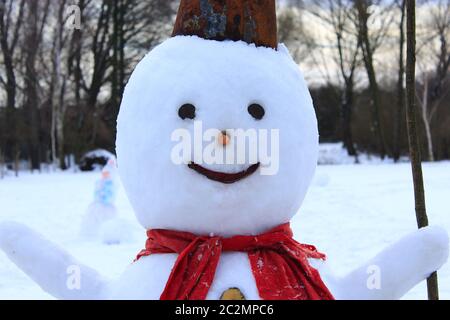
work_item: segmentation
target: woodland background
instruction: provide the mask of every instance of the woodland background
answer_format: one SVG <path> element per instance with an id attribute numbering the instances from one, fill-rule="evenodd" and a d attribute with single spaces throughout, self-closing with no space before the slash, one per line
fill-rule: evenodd
<path id="1" fill-rule="evenodd" d="M 17 171 L 26 164 L 27 169 L 40 170 L 45 164 L 65 169 L 77 162 L 85 152 L 100 148 L 114 152 L 116 118 L 119 110 L 122 93 L 130 74 L 137 63 L 149 50 L 170 36 L 179 0 L 0 0 L 0 164 Z M 358 153 L 367 153 L 397 161 L 408 154 L 405 114 L 405 0 L 299 0 L 278 2 L 279 40 L 287 45 L 302 69 L 311 89 L 318 117 L 322 142 L 342 142 L 345 149 L 358 161 Z M 418 2 L 418 28 L 417 103 L 423 160 L 432 161 L 450 159 L 450 47 L 450 0 L 429 0 Z"/>

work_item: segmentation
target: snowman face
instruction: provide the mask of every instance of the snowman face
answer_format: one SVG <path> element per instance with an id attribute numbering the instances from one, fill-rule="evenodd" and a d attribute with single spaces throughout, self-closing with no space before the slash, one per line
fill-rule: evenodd
<path id="1" fill-rule="evenodd" d="M 192 37 L 175 37 L 165 42 L 151 52 L 139 63 L 126 88 L 118 120 L 117 151 L 119 172 L 130 201 L 141 224 L 147 229 L 158 228 L 227 236 L 238 234 L 256 234 L 289 221 L 298 210 L 304 198 L 316 167 L 318 147 L 317 123 L 310 95 L 299 69 L 283 46 L 277 51 L 266 48 L 257 48 L 242 42 L 219 42 Z M 237 141 L 247 141 L 246 147 L 242 152 Z M 242 133 L 249 134 L 242 140 Z"/>

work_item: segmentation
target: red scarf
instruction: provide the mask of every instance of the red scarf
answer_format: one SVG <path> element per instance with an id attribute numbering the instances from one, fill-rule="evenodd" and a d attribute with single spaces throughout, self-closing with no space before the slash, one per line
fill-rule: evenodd
<path id="1" fill-rule="evenodd" d="M 198 236 L 190 233 L 167 230 L 151 230 L 147 231 L 148 238 L 145 249 L 140 252 L 136 259 L 153 254 L 175 253 L 179 254 L 163 292 L 160 297 L 161 300 L 204 300 L 212 284 L 222 251 L 230 251 L 247 252 L 260 297 L 264 300 L 333 300 L 334 298 L 323 282 L 317 270 L 310 266 L 307 259 L 312 258 L 325 260 L 325 255 L 318 252 L 314 246 L 302 244 L 295 241 L 289 224 L 284 224 L 265 233 L 257 236 L 236 236 L 229 238 Z"/>

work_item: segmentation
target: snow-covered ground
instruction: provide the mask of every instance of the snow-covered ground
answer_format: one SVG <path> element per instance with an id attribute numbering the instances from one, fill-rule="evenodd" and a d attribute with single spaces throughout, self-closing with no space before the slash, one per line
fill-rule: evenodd
<path id="1" fill-rule="evenodd" d="M 416 229 L 410 166 L 406 163 L 397 165 L 385 163 L 355 165 L 319 166 L 316 176 L 301 211 L 293 220 L 293 228 L 297 237 L 301 242 L 313 244 L 328 255 L 331 266 L 338 274 L 346 273 L 403 235 Z M 145 233 L 135 220 L 130 206 L 122 189 L 120 188 L 117 201 L 119 213 L 131 227 L 134 238 L 125 244 L 109 245 L 80 239 L 78 234 L 83 215 L 92 199 L 94 183 L 99 177 L 99 173 L 65 173 L 21 174 L 20 178 L 8 177 L 0 181 L 0 220 L 13 220 L 25 223 L 65 248 L 80 260 L 113 278 L 119 275 L 134 258 L 145 242 Z M 432 224 L 442 226 L 450 231 L 450 161 L 424 165 L 429 217 Z M 0 299 L 44 299 L 51 298 L 18 269 L 0 251 Z M 450 299 L 450 263 L 440 271 L 440 286 L 442 299 Z M 407 295 L 409 299 L 426 299 L 426 287 L 422 283 Z"/>

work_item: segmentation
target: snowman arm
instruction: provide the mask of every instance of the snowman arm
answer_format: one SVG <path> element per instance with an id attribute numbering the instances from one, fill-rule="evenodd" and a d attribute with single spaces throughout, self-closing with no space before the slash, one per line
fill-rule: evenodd
<path id="1" fill-rule="evenodd" d="M 411 289 L 419 283 L 424 280 L 432 273 L 440 269 L 447 260 L 448 254 L 449 239 L 446 231 L 438 227 L 428 227 L 408 235 L 403 238 L 380 253 L 362 267 L 352 272 L 345 277 L 339 280 L 336 284 L 336 298 L 340 299 L 387 300 L 399 299 Z"/>
<path id="2" fill-rule="evenodd" d="M 74 300 L 79 299 L 102 299 L 106 285 L 106 281 L 94 270 L 88 267 L 82 265 L 62 249 L 44 238 L 34 231 L 23 225 L 12 222 L 4 222 L 0 224 L 0 247 L 13 262 L 45 291 L 57 298 Z"/>

